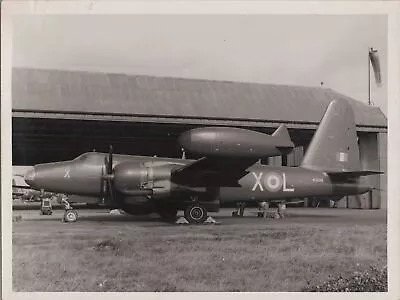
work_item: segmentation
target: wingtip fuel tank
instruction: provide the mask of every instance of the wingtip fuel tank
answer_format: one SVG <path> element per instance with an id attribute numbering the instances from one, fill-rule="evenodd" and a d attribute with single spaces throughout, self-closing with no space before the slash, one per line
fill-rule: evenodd
<path id="1" fill-rule="evenodd" d="M 206 127 L 193 129 L 185 132 L 179 137 L 179 143 L 185 150 L 191 153 L 210 156 L 239 157 L 255 157 L 259 158 L 272 156 L 276 156 L 289 153 L 293 149 L 294 145 L 285 126 L 281 125 L 272 135 L 270 135 L 254 131 L 240 128 L 224 127 Z"/>

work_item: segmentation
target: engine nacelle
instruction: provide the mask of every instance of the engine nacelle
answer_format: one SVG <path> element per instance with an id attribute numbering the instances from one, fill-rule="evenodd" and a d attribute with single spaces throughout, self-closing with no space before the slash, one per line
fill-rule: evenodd
<path id="1" fill-rule="evenodd" d="M 170 180 L 171 176 L 171 170 L 175 168 L 175 165 L 168 163 L 150 161 L 142 163 L 138 162 L 127 162 L 119 164 L 114 168 L 114 186 L 118 192 L 126 196 L 130 196 L 134 197 L 139 196 L 150 196 L 153 198 L 161 198 L 169 196 L 174 185 Z"/>

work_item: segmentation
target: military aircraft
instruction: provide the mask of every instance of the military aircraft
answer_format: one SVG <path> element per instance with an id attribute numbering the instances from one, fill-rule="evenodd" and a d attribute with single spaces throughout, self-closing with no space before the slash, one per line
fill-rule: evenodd
<path id="1" fill-rule="evenodd" d="M 58 193 L 82 195 L 103 198 L 108 206 L 121 209 L 130 214 L 137 215 L 156 212 L 162 217 L 168 219 L 176 218 L 178 210 L 183 210 L 188 223 L 202 223 L 207 217 L 208 212 L 217 212 L 221 204 L 240 202 L 254 202 L 296 199 L 306 197 L 330 197 L 339 199 L 346 195 L 359 195 L 367 192 L 374 188 L 360 182 L 359 177 L 383 173 L 378 171 L 361 169 L 353 108 L 345 100 L 333 100 L 328 106 L 324 115 L 299 167 L 271 166 L 261 164 L 259 160 L 265 157 L 288 153 L 294 146 L 285 127 L 281 126 L 271 135 L 243 129 L 224 127 L 209 127 L 193 129 L 183 133 L 178 139 L 184 150 L 202 155 L 198 160 L 122 155 L 113 154 L 111 148 L 109 153 L 88 152 L 70 161 L 41 164 L 37 165 L 25 174 L 25 180 L 32 188 L 41 189 Z M 66 221 L 76 221 L 77 213 L 72 211 Z"/>

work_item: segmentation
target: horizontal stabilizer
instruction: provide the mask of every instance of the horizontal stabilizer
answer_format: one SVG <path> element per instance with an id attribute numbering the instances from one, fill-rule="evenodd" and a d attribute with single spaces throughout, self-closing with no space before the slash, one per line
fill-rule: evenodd
<path id="1" fill-rule="evenodd" d="M 376 175 L 382 174 L 385 172 L 380 171 L 366 170 L 363 170 L 359 171 L 353 171 L 335 172 L 327 172 L 328 176 L 339 177 L 354 178 L 363 176 Z"/>

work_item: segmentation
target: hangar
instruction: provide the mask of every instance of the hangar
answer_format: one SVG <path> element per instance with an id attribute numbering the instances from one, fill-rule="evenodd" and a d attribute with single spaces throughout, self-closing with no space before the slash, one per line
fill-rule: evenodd
<path id="1" fill-rule="evenodd" d="M 354 108 L 360 148 L 360 158 L 364 169 L 387 171 L 387 120 L 379 108 L 368 106 L 356 100 L 326 88 L 187 79 L 75 71 L 14 68 L 12 76 L 12 149 L 13 165 L 32 165 L 37 163 L 71 159 L 82 153 L 94 150 L 107 152 L 110 144 L 114 147 L 116 153 L 181 157 L 182 153 L 176 139 L 183 131 L 200 126 L 212 125 L 241 127 L 271 134 L 281 124 L 286 124 L 297 148 L 288 157 L 272 157 L 263 163 L 294 166 L 299 164 L 329 102 L 334 99 L 347 99 Z M 360 198 L 347 197 L 338 202 L 338 207 L 359 208 L 377 208 L 386 207 L 386 175 L 367 178 L 378 189 Z"/>

